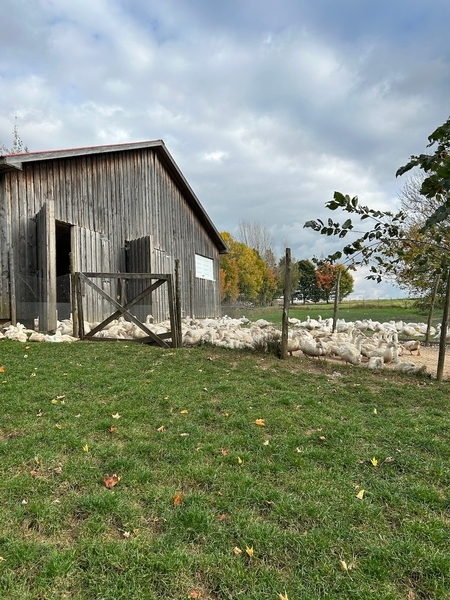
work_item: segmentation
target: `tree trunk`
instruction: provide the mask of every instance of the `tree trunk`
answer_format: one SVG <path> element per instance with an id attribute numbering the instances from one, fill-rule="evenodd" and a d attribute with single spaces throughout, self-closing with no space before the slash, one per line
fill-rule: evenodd
<path id="1" fill-rule="evenodd" d="M 340 282 L 342 271 L 339 269 L 338 271 L 336 285 L 335 296 L 334 305 L 333 318 L 332 332 L 333 334 L 336 330 L 336 325 L 338 313 L 339 300 L 340 290 Z"/>
<path id="2" fill-rule="evenodd" d="M 445 301 L 442 319 L 441 328 L 440 340 L 439 347 L 439 353 L 437 371 L 437 380 L 442 382 L 443 378 L 444 364 L 445 360 L 446 344 L 447 328 L 449 312 L 450 298 L 450 269 L 447 274 L 447 280 Z"/>
<path id="3" fill-rule="evenodd" d="M 437 276 L 433 287 L 430 305 L 430 309 L 428 314 L 427 327 L 425 339 L 424 343 L 426 347 L 429 345 L 430 331 L 435 302 L 439 283 L 440 279 L 440 276 Z"/>

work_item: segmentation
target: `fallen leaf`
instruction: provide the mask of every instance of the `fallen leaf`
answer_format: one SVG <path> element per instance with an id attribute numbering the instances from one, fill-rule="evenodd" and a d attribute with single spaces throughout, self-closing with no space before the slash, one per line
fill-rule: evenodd
<path id="1" fill-rule="evenodd" d="M 30 377 L 36 377 L 36 373 L 34 372 L 33 371 L 30 375 Z"/>
<path id="2" fill-rule="evenodd" d="M 62 426 L 61 425 L 57 423 L 56 425 L 55 423 L 55 427 L 60 430 L 62 429 Z"/>
<path id="3" fill-rule="evenodd" d="M 56 399 L 52 399 L 51 402 L 53 404 L 57 404 L 58 402 L 59 401 L 55 398 Z"/>
<path id="4" fill-rule="evenodd" d="M 124 531 L 123 533 L 123 537 L 127 539 L 131 537 L 131 533 L 127 531 Z"/>
<path id="5" fill-rule="evenodd" d="M 319 439 L 321 441 L 325 441 L 326 439 L 326 437 L 324 436 L 320 436 Z"/>
<path id="6" fill-rule="evenodd" d="M 238 456 L 237 461 L 239 465 L 243 464 L 243 460 Z"/>
<path id="7" fill-rule="evenodd" d="M 222 455 L 227 456 L 228 454 L 228 450 L 224 449 L 221 450 Z"/>
<path id="8" fill-rule="evenodd" d="M 190 434 L 188 433 L 182 433 L 181 432 L 180 437 L 189 437 Z"/>
<path id="9" fill-rule="evenodd" d="M 90 451 L 89 450 L 88 444 L 85 444 L 83 447 L 83 451 L 86 452 Z"/>
<path id="10" fill-rule="evenodd" d="M 120 480 L 121 478 L 115 474 L 114 474 L 110 477 L 104 477 L 104 482 L 107 488 L 110 489 L 114 487 Z"/>
<path id="11" fill-rule="evenodd" d="M 158 432 L 162 432 L 166 431 L 167 427 L 166 429 L 166 426 L 163 425 L 158 428 L 157 429 Z"/>
<path id="12" fill-rule="evenodd" d="M 233 548 L 233 552 L 238 556 L 238 555 L 242 554 L 242 550 L 237 546 Z"/>
<path id="13" fill-rule="evenodd" d="M 259 426 L 265 426 L 265 422 L 264 419 L 256 419 L 255 422 L 256 425 Z"/>
<path id="14" fill-rule="evenodd" d="M 189 595 L 188 597 L 191 598 L 201 598 L 201 593 L 195 590 L 192 590 Z"/>
<path id="15" fill-rule="evenodd" d="M 28 350 L 32 347 L 30 346 L 25 346 L 25 349 Z"/>
<path id="16" fill-rule="evenodd" d="M 286 590 L 284 594 L 279 593 L 278 596 L 279 600 L 289 600 L 288 596 L 286 592 Z"/>
<path id="17" fill-rule="evenodd" d="M 264 441 L 263 444 L 264 446 L 268 446 L 269 445 L 269 441 L 268 439 Z"/>
<path id="18" fill-rule="evenodd" d="M 115 425 L 111 425 L 108 430 L 108 432 L 113 433 L 116 431 L 117 427 Z"/>
<path id="19" fill-rule="evenodd" d="M 24 498 L 21 502 L 22 505 L 27 505 L 28 503 L 29 502 L 25 499 Z"/>
<path id="20" fill-rule="evenodd" d="M 363 489 L 361 489 L 358 493 L 356 497 L 357 497 L 357 498 L 362 500 L 364 496 L 365 490 Z"/>
<path id="21" fill-rule="evenodd" d="M 62 467 L 55 467 L 53 470 L 54 473 L 58 475 L 62 473 Z"/>
<path id="22" fill-rule="evenodd" d="M 34 478 L 36 478 L 38 476 L 38 472 L 36 470 L 32 470 L 30 473 L 30 475 Z"/>
<path id="23" fill-rule="evenodd" d="M 378 467 L 378 461 L 374 456 L 371 460 L 371 464 L 376 467 L 377 465 Z"/>
<path id="24" fill-rule="evenodd" d="M 341 569 L 346 572 L 348 572 L 349 568 L 345 560 L 341 559 L 339 560 L 341 567 Z"/>
<path id="25" fill-rule="evenodd" d="M 374 414 L 376 415 L 377 414 L 377 410 L 378 409 L 374 408 L 373 413 Z"/>
<path id="26" fill-rule="evenodd" d="M 225 514 L 222 514 L 217 518 L 221 521 L 223 521 L 227 519 L 229 517 Z"/>
<path id="27" fill-rule="evenodd" d="M 121 415 L 117 412 L 111 416 L 113 417 L 111 418 L 118 419 L 119 419 Z"/>
<path id="28" fill-rule="evenodd" d="M 389 456 L 390 457 L 388 457 L 382 462 L 389 463 L 394 462 L 395 460 L 394 458 Z"/>
<path id="29" fill-rule="evenodd" d="M 0 366 L 0 373 L 4 373 L 5 372 L 5 368 L 2 366 Z"/>
<path id="30" fill-rule="evenodd" d="M 42 417 L 43 415 L 42 409 L 41 411 L 40 409 L 36 416 L 38 417 Z"/>
<path id="31" fill-rule="evenodd" d="M 252 558 L 254 555 L 254 551 L 253 547 L 254 546 L 250 547 L 247 546 L 245 550 L 248 556 Z"/>
<path id="32" fill-rule="evenodd" d="M 4 557 L 0 556 L 0 562 L 2 562 L 6 560 Z"/>
<path id="33" fill-rule="evenodd" d="M 75 418 L 80 418 L 81 416 L 80 412 L 79 414 L 75 415 Z"/>
<path id="34" fill-rule="evenodd" d="M 178 492 L 174 497 L 173 502 L 174 506 L 178 506 L 182 503 L 183 499 L 183 492 Z"/>
<path id="35" fill-rule="evenodd" d="M 188 412 L 188 410 L 186 409 L 184 409 L 180 411 L 180 414 L 187 414 Z"/>

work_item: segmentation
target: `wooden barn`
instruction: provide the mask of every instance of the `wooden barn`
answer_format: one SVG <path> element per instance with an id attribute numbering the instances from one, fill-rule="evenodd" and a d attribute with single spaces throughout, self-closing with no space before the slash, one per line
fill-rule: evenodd
<path id="1" fill-rule="evenodd" d="M 177 265 L 181 316 L 209 317 L 220 316 L 219 255 L 228 251 L 225 243 L 162 141 L 158 140 L 134 143 L 4 155 L 0 157 L 0 320 L 15 320 L 30 325 L 38 318 L 41 331 L 50 331 L 56 328 L 56 318 L 68 318 L 74 306 L 70 272 L 120 273 L 173 274 Z M 148 282 L 116 277 L 97 278 L 96 284 L 112 298 L 123 301 L 139 292 Z M 150 313 L 156 322 L 167 318 L 167 296 L 162 288 L 134 307 L 141 319 Z M 85 287 L 83 291 L 84 320 L 99 321 L 113 311 L 106 300 Z"/>

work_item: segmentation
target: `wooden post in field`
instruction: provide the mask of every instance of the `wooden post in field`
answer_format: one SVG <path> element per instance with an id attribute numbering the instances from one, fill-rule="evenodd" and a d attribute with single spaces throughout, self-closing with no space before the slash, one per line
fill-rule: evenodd
<path id="1" fill-rule="evenodd" d="M 340 281 L 342 272 L 340 267 L 337 276 L 334 304 L 333 319 L 332 332 L 333 334 L 336 330 L 337 319 L 338 313 L 339 302 L 340 288 Z"/>
<path id="2" fill-rule="evenodd" d="M 438 362 L 437 371 L 437 381 L 443 381 L 443 375 L 445 359 L 446 345 L 447 328 L 449 315 L 450 295 L 450 268 L 447 274 L 447 280 L 445 301 L 442 318 L 440 337 L 439 350 Z"/>
<path id="3" fill-rule="evenodd" d="M 284 291 L 284 300 L 282 320 L 282 334 L 280 356 L 281 359 L 286 359 L 288 354 L 287 346 L 288 338 L 288 327 L 289 307 L 291 292 L 291 252 L 290 248 L 286 248 L 285 272 Z"/>

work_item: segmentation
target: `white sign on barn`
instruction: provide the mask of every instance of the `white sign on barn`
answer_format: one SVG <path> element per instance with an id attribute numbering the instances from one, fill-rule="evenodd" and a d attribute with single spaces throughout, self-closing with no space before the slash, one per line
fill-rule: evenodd
<path id="1" fill-rule="evenodd" d="M 196 254 L 195 257 L 195 276 L 198 278 L 214 281 L 214 274 L 213 267 L 214 263 L 212 259 Z"/>

